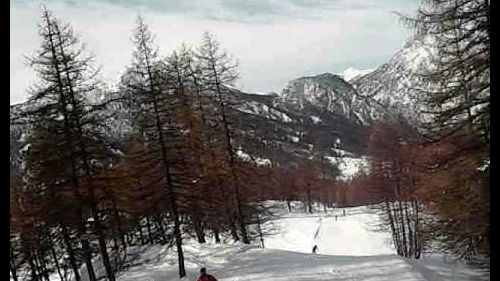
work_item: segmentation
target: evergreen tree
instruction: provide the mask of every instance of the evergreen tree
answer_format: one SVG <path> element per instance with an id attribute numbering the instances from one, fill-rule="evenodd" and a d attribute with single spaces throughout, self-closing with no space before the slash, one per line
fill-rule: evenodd
<path id="1" fill-rule="evenodd" d="M 106 271 L 106 275 L 109 280 L 115 280 L 114 271 L 110 264 L 107 250 L 105 233 L 99 212 L 99 197 L 91 178 L 108 166 L 111 154 L 102 133 L 103 120 L 100 112 L 104 107 L 94 104 L 95 99 L 92 95 L 98 90 L 98 84 L 95 78 L 97 72 L 92 66 L 93 58 L 86 55 L 71 27 L 54 18 L 49 11 L 44 10 L 39 32 L 42 39 L 41 50 L 29 61 L 39 75 L 41 82 L 33 90 L 30 101 L 36 108 L 31 112 L 35 134 L 31 134 L 31 150 L 28 157 L 33 165 L 29 165 L 29 175 L 35 188 L 50 189 L 53 195 L 61 192 L 64 186 L 69 188 L 75 200 L 78 238 L 81 243 L 90 280 L 97 280 L 91 260 L 92 256 L 87 230 L 87 218 L 92 220 L 91 229 L 97 238 Z"/>
<path id="2" fill-rule="evenodd" d="M 489 255 L 489 158 L 490 136 L 490 5 L 489 0 L 429 0 L 424 2 L 415 19 L 406 19 L 417 29 L 417 36 L 430 39 L 437 52 L 435 67 L 422 74 L 424 84 L 418 89 L 425 103 L 427 121 L 425 125 L 425 135 L 430 140 L 423 145 L 430 151 L 439 151 L 439 156 L 432 161 L 425 160 L 422 164 L 425 168 L 425 178 L 429 179 L 426 190 L 432 185 L 437 188 L 436 192 L 444 192 L 450 188 L 456 188 L 454 194 L 460 194 L 461 199 L 451 196 L 446 200 L 440 196 L 432 199 L 424 195 L 425 200 L 438 206 L 436 214 L 442 218 L 438 224 L 432 226 L 434 232 L 446 237 L 445 242 L 448 248 L 463 257 L 472 259 L 479 254 Z M 452 211 L 463 204 L 467 204 L 474 212 L 475 221 L 468 216 L 461 216 Z M 457 172 L 463 177 L 459 184 L 455 183 L 456 178 L 446 176 Z M 440 185 L 433 185 L 434 181 L 439 181 Z"/>
<path id="3" fill-rule="evenodd" d="M 184 191 L 189 184 L 189 178 L 187 164 L 181 152 L 182 125 L 176 117 L 176 110 L 179 105 L 179 101 L 167 71 L 160 58 L 151 32 L 140 16 L 137 22 L 137 26 L 132 39 L 135 47 L 132 65 L 130 70 L 135 80 L 128 80 L 133 82 L 125 85 L 128 90 L 130 103 L 133 109 L 137 109 L 134 122 L 138 138 L 143 142 L 143 155 L 154 164 L 148 175 L 164 186 L 167 192 L 170 214 L 174 224 L 174 237 L 178 256 L 179 274 L 181 278 L 186 275 L 182 245 L 181 220 L 181 203 L 184 199 Z"/>
<path id="4" fill-rule="evenodd" d="M 230 108 L 230 101 L 231 87 L 233 87 L 238 75 L 236 71 L 237 64 L 230 58 L 228 54 L 220 49 L 219 44 L 211 34 L 205 32 L 203 36 L 202 43 L 198 52 L 198 58 L 201 70 L 204 85 L 205 94 L 209 96 L 214 105 L 215 113 L 211 117 L 207 117 L 209 124 L 221 133 L 222 137 L 216 140 L 223 143 L 230 172 L 230 179 L 229 184 L 233 190 L 232 200 L 235 204 L 233 212 L 238 227 L 241 233 L 243 242 L 249 244 L 250 242 L 246 227 L 245 215 L 243 210 L 244 204 L 240 190 L 237 169 L 237 160 L 235 138 L 235 132 L 231 125 Z"/>

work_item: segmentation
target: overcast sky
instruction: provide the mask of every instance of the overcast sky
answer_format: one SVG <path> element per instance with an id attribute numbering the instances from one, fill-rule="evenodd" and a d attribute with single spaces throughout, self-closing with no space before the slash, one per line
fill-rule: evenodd
<path id="1" fill-rule="evenodd" d="M 27 99 L 27 88 L 34 83 L 34 74 L 26 65 L 25 55 L 30 54 L 40 46 L 37 31 L 42 2 L 60 19 L 71 23 L 91 52 L 95 54 L 100 67 L 102 79 L 112 84 L 117 82 L 130 60 L 132 49 L 130 38 L 138 13 L 142 15 L 156 36 L 162 53 L 167 54 L 183 42 L 196 47 L 204 30 L 214 33 L 224 49 L 236 57 L 240 64 L 240 88 L 250 92 L 280 92 L 289 80 L 306 75 L 313 75 L 326 72 L 339 73 L 349 67 L 361 69 L 373 68 L 385 62 L 402 47 L 412 31 L 402 25 L 393 11 L 413 15 L 421 0 L 174 0 L 49 0 L 43 1 L 11 0 L 10 15 L 10 93 L 11 105 Z"/>

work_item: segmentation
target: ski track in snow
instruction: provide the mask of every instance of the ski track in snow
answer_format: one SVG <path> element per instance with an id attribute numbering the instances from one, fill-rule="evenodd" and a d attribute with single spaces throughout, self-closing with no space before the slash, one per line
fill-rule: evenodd
<path id="1" fill-rule="evenodd" d="M 379 217 L 367 207 L 359 207 L 331 210 L 327 213 L 317 211 L 313 214 L 298 212 L 300 204 L 295 204 L 292 214 L 282 210 L 278 218 L 264 225 L 267 229 L 276 228 L 275 232 L 265 238 L 265 250 L 255 245 L 247 245 L 233 242 L 228 238 L 225 244 L 208 243 L 201 245 L 190 239 L 186 239 L 184 247 L 187 277 L 180 280 L 197 280 L 199 267 L 204 267 L 220 281 L 241 281 L 245 280 L 274 281 L 296 280 L 303 281 L 333 280 L 356 281 L 360 280 L 375 281 L 469 281 L 478 281 L 489 280 L 489 277 L 482 277 L 479 273 L 456 261 L 452 262 L 447 261 L 441 256 L 430 256 L 418 261 L 408 260 L 395 255 L 389 233 L 374 230 L 373 224 Z M 176 253 L 174 249 L 166 250 L 164 246 L 154 245 L 129 248 L 129 257 L 136 256 L 132 266 L 117 274 L 117 281 L 156 281 L 179 280 Z M 312 245 L 318 245 L 318 254 L 311 254 Z M 344 217 L 342 210 L 347 210 Z"/>

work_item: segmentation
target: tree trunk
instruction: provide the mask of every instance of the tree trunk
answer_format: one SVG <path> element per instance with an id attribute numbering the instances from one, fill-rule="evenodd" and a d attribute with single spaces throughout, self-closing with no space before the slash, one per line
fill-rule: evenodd
<path id="1" fill-rule="evenodd" d="M 109 281 L 115 281 L 115 275 L 114 270 L 111 265 L 107 249 L 106 241 L 100 223 L 97 224 L 100 225 L 95 227 L 96 229 L 98 241 L 100 248 L 104 266 L 106 270 L 106 275 Z M 98 219 L 96 219 L 97 223 Z"/>
<path id="2" fill-rule="evenodd" d="M 27 259 L 30 270 L 32 279 L 32 281 L 40 281 L 39 276 L 37 272 L 37 269 L 34 262 L 33 261 L 33 256 L 29 252 L 28 250 Z"/>
<path id="3" fill-rule="evenodd" d="M 242 234 L 242 242 L 245 244 L 250 244 L 250 241 L 247 232 L 246 227 L 244 223 L 244 219 L 242 218 L 241 217 L 238 221 L 241 234 Z"/>
<path id="4" fill-rule="evenodd" d="M 112 198 L 113 210 L 114 217 L 117 224 L 117 228 L 118 236 L 120 240 L 120 242 L 124 250 L 125 253 L 127 249 L 127 245 L 125 237 L 125 231 L 123 230 L 122 223 L 120 216 L 119 211 L 117 207 L 116 200 L 114 197 L 110 197 Z"/>
<path id="5" fill-rule="evenodd" d="M 150 222 L 149 215 L 146 216 L 146 221 L 147 231 L 149 242 L 152 245 L 154 245 L 154 241 L 152 233 L 151 224 Z"/>
<path id="6" fill-rule="evenodd" d="M 398 200 L 399 210 L 399 224 L 401 225 L 403 250 L 404 252 L 404 257 L 408 257 L 408 249 L 406 233 L 405 226 L 403 211 L 403 209 L 401 201 Z"/>
<path id="7" fill-rule="evenodd" d="M 177 212 L 174 215 L 175 222 L 174 220 L 174 234 L 176 241 L 177 251 L 178 255 L 179 273 L 179 278 L 185 277 L 186 276 L 186 272 L 184 264 L 184 258 L 182 246 L 182 239 L 180 229 L 180 223 Z"/>
<path id="8" fill-rule="evenodd" d="M 146 244 L 145 239 L 143 232 L 141 221 L 139 221 L 139 225 L 138 230 L 139 230 L 139 234 L 141 245 L 142 246 Z"/>
<path id="9" fill-rule="evenodd" d="M 418 259 L 419 259 L 421 255 L 421 251 L 419 227 L 419 214 L 418 203 L 417 201 L 413 201 L 414 205 L 415 215 L 415 233 L 414 237 L 415 243 L 414 241 L 415 247 L 415 258 Z"/>
<path id="10" fill-rule="evenodd" d="M 230 231 L 234 241 L 236 242 L 239 241 L 239 236 L 238 236 L 234 220 L 230 219 Z"/>
<path id="11" fill-rule="evenodd" d="M 60 266 L 57 255 L 52 238 L 50 235 L 50 233 L 48 233 L 48 238 L 50 245 L 50 250 L 54 260 L 54 264 L 56 268 L 61 281 L 63 281 L 65 280 L 61 271 Z"/>
<path id="12" fill-rule="evenodd" d="M 154 220 L 155 218 L 155 223 L 157 226 L 160 232 L 160 236 L 162 240 L 161 242 L 164 246 L 165 245 L 168 243 L 165 231 L 163 224 L 163 221 L 160 216 L 156 206 L 154 208 L 155 213 L 153 215 Z"/>
<path id="13" fill-rule="evenodd" d="M 404 205 L 405 211 L 404 215 L 405 215 L 408 228 L 408 257 L 413 257 L 414 255 L 414 251 L 415 247 L 414 242 L 414 235 L 411 225 L 412 227 L 412 219 L 409 214 L 407 202 L 405 200 Z"/>
<path id="14" fill-rule="evenodd" d="M 392 213 L 391 207 L 387 198 L 385 201 L 387 213 L 389 220 L 389 222 L 396 250 L 399 256 L 400 254 L 401 256 L 401 246 L 399 242 L 398 236 L 395 225 Z"/>
<path id="15" fill-rule="evenodd" d="M 92 254 L 88 239 L 83 237 L 81 239 L 82 248 L 85 262 L 89 276 L 89 281 L 97 281 L 97 280 L 94 269 L 93 270 L 92 258 Z"/>
<path id="16" fill-rule="evenodd" d="M 10 268 L 11 276 L 13 280 L 14 281 L 18 281 L 17 271 L 15 267 L 11 261 L 10 264 Z"/>
<path id="17" fill-rule="evenodd" d="M 43 253 L 42 252 L 41 247 L 38 247 L 38 251 L 35 252 L 37 252 L 35 255 L 35 261 L 39 261 L 37 263 L 39 271 L 39 275 L 46 281 L 50 281 L 49 279 L 48 270 L 47 270 L 45 262 Z"/>
<path id="18" fill-rule="evenodd" d="M 257 223 L 257 225 L 259 237 L 261 242 L 262 248 L 266 248 L 265 247 L 264 241 L 263 234 L 261 227 L 261 223 L 260 218 L 257 218 L 258 225 Z"/>
<path id="19" fill-rule="evenodd" d="M 71 244 L 71 239 L 66 225 L 65 224 L 61 224 L 61 231 L 63 236 L 63 240 L 66 247 L 66 251 L 68 255 L 71 267 L 74 273 L 75 279 L 75 281 L 81 281 L 79 270 L 75 256 L 75 254 Z"/>
<path id="20" fill-rule="evenodd" d="M 198 242 L 201 244 L 206 243 L 205 236 L 202 225 L 201 224 L 197 218 L 194 218 L 194 226 L 197 237 Z"/>
<path id="21" fill-rule="evenodd" d="M 307 197 L 307 201 L 308 211 L 311 215 L 313 212 L 312 203 L 311 192 L 309 188 L 306 191 Z"/>
<path id="22" fill-rule="evenodd" d="M 220 243 L 221 241 L 220 242 L 219 231 L 217 229 L 213 229 L 214 239 L 215 239 L 215 243 Z"/>

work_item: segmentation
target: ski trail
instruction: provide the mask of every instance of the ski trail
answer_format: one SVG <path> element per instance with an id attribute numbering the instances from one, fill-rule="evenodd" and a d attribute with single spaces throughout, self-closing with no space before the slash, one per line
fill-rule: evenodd
<path id="1" fill-rule="evenodd" d="M 318 221 L 318 225 L 315 232 L 313 236 L 312 246 L 315 247 L 313 246 L 317 245 L 318 239 L 321 233 L 322 223 L 322 218 L 319 218 Z"/>
<path id="2" fill-rule="evenodd" d="M 314 235 L 314 240 L 315 242 L 318 237 L 319 236 L 322 225 L 322 218 L 319 218 L 318 222 L 318 226 Z"/>

